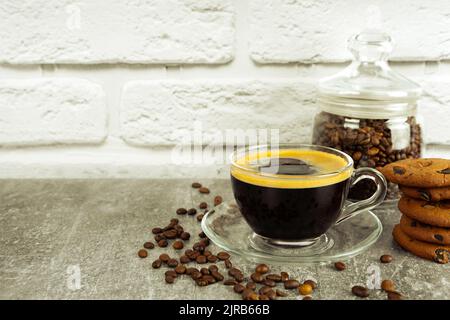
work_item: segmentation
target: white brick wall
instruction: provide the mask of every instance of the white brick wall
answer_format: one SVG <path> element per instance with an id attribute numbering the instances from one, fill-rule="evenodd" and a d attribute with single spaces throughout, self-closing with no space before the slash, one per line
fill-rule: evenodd
<path id="1" fill-rule="evenodd" d="M 217 134 L 224 136 L 227 129 L 280 129 L 281 142 L 305 142 L 309 140 L 315 103 L 314 85 L 318 79 L 341 70 L 346 64 L 334 62 L 347 60 L 346 43 L 348 36 L 376 20 L 366 14 L 376 12 L 371 5 L 379 5 L 382 25 L 397 41 L 393 54 L 394 68 L 423 85 L 426 92 L 421 104 L 421 115 L 425 121 L 425 141 L 430 144 L 430 155 L 450 155 L 450 8 L 450 2 L 422 0 L 344 0 L 340 1 L 318 0 L 141 0 L 119 1 L 95 0 L 40 0 L 26 1 L 2 0 L 0 7 L 0 177 L 201 177 L 227 173 L 226 165 L 176 166 L 173 162 L 172 149 L 201 126 L 203 143 L 217 141 Z"/>

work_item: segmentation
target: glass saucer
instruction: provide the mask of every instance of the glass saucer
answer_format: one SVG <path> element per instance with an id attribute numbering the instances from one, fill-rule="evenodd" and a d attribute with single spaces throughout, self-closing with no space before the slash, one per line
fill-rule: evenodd
<path id="1" fill-rule="evenodd" d="M 382 231 L 382 225 L 379 219 L 370 211 L 364 212 L 332 228 L 312 245 L 304 247 L 293 247 L 276 245 L 253 233 L 241 214 L 236 204 L 225 202 L 206 213 L 201 225 L 204 232 L 215 244 L 229 252 L 236 254 L 247 260 L 258 262 L 309 264 L 324 263 L 348 259 L 357 255 L 364 251 L 377 241 Z"/>

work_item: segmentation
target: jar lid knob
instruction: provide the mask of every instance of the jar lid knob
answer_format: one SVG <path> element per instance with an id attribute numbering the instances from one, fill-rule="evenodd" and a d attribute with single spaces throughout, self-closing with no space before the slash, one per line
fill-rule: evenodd
<path id="1" fill-rule="evenodd" d="M 378 61 L 386 61 L 392 51 L 393 47 L 393 43 L 391 37 L 387 34 L 379 30 L 375 29 L 366 29 L 362 31 L 362 32 L 351 37 L 348 42 L 348 48 L 355 58 L 355 60 L 363 62 L 370 62 L 374 63 Z"/>

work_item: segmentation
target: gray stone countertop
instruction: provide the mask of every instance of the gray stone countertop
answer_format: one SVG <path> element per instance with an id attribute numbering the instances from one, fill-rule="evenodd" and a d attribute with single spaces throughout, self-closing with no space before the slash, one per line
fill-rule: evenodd
<path id="1" fill-rule="evenodd" d="M 217 284 L 197 288 L 189 277 L 178 278 L 171 286 L 164 282 L 164 269 L 153 270 L 150 263 L 164 250 L 157 248 L 149 251 L 148 259 L 137 258 L 137 252 L 146 240 L 152 240 L 151 228 L 155 226 L 166 226 L 178 207 L 197 207 L 202 200 L 211 203 L 214 195 L 222 195 L 225 200 L 232 198 L 229 182 L 225 180 L 200 181 L 211 189 L 211 195 L 202 195 L 190 187 L 191 181 L 183 180 L 0 180 L 0 299 L 239 299 L 230 287 Z M 315 279 L 320 286 L 313 294 L 313 299 L 358 299 L 350 293 L 352 285 L 369 283 L 379 275 L 379 279 L 391 279 L 396 283 L 397 289 L 411 299 L 450 299 L 450 264 L 442 265 L 418 258 L 400 249 L 392 240 L 391 232 L 400 215 L 396 209 L 381 209 L 376 211 L 384 226 L 384 231 L 378 242 L 361 255 L 346 261 L 347 269 L 340 273 L 330 265 L 295 266 L 271 266 L 274 272 L 287 271 L 299 280 Z M 196 241 L 200 226 L 193 216 L 181 216 L 179 221 L 192 235 L 191 244 Z M 249 275 L 256 264 L 232 256 L 233 263 Z M 391 254 L 395 259 L 389 264 L 380 264 L 379 257 L 383 254 Z M 369 297 L 373 299 L 386 299 L 386 293 L 374 289 Z M 169 255 L 178 256 L 169 246 L 164 251 L 169 251 Z M 288 298 L 295 299 L 300 297 L 292 293 Z M 211 250 L 216 253 L 220 250 L 212 246 Z"/>

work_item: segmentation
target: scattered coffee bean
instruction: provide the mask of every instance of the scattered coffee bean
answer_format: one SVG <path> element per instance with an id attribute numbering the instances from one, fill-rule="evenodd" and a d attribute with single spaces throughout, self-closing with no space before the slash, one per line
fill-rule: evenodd
<path id="1" fill-rule="evenodd" d="M 164 248 L 162 247 L 167 247 L 168 245 L 168 241 L 165 239 L 161 239 L 163 240 L 158 241 L 158 246 Z"/>
<path id="2" fill-rule="evenodd" d="M 313 300 L 311 296 L 307 296 L 303 297 L 302 301 L 303 300 Z"/>
<path id="3" fill-rule="evenodd" d="M 267 295 L 268 292 L 273 290 L 272 289 L 272 288 L 268 286 L 262 286 L 258 291 L 259 294 L 262 295 Z"/>
<path id="4" fill-rule="evenodd" d="M 146 258 L 148 256 L 148 252 L 144 249 L 142 249 L 138 251 L 138 256 L 141 258 Z"/>
<path id="5" fill-rule="evenodd" d="M 284 282 L 288 280 L 289 280 L 289 274 L 286 272 L 282 272 L 280 273 L 281 279 L 281 281 Z"/>
<path id="6" fill-rule="evenodd" d="M 169 284 L 173 284 L 175 280 L 175 278 L 171 276 L 165 276 L 165 282 Z"/>
<path id="7" fill-rule="evenodd" d="M 232 268 L 232 266 L 233 266 L 231 261 L 228 259 L 227 259 L 223 262 L 225 263 L 225 267 L 228 269 Z"/>
<path id="8" fill-rule="evenodd" d="M 288 296 L 288 293 L 285 291 L 278 289 L 276 291 L 276 295 L 280 297 L 284 297 Z"/>
<path id="9" fill-rule="evenodd" d="M 177 274 L 185 274 L 186 270 L 186 267 L 184 265 L 180 264 L 176 266 L 175 269 L 174 269 Z"/>
<path id="10" fill-rule="evenodd" d="M 259 300 L 259 297 L 257 293 L 250 289 L 244 289 L 244 290 L 241 295 L 243 300 Z"/>
<path id="11" fill-rule="evenodd" d="M 266 295 L 259 295 L 258 300 L 263 300 L 261 301 L 270 300 L 268 296 Z"/>
<path id="12" fill-rule="evenodd" d="M 200 278 L 196 280 L 196 284 L 199 286 L 206 286 L 208 285 L 208 281 L 206 279 Z"/>
<path id="13" fill-rule="evenodd" d="M 197 270 L 198 271 L 194 271 L 191 273 L 191 277 L 193 280 L 197 280 L 201 278 L 202 278 L 203 275 Z"/>
<path id="14" fill-rule="evenodd" d="M 395 290 L 395 285 L 393 281 L 391 280 L 383 280 L 381 284 L 381 287 L 384 291 L 389 292 L 394 292 Z"/>
<path id="15" fill-rule="evenodd" d="M 272 280 L 266 278 L 263 282 L 264 285 L 270 287 L 274 287 L 276 286 L 276 282 Z"/>
<path id="16" fill-rule="evenodd" d="M 187 212 L 188 211 L 184 208 L 180 208 L 176 210 L 176 214 L 181 215 L 185 215 Z"/>
<path id="17" fill-rule="evenodd" d="M 207 259 L 206 256 L 202 255 L 200 255 L 196 258 L 196 262 L 200 264 L 204 264 L 207 263 Z"/>
<path id="18" fill-rule="evenodd" d="M 161 234 L 157 234 L 156 236 L 155 234 L 154 240 L 157 242 L 162 241 L 160 240 L 165 240 L 165 237 Z"/>
<path id="19" fill-rule="evenodd" d="M 356 296 L 363 298 L 365 298 L 369 296 L 369 290 L 365 287 L 357 285 L 358 286 L 353 286 L 351 292 Z"/>
<path id="20" fill-rule="evenodd" d="M 284 288 L 287 289 L 295 289 L 299 287 L 300 283 L 296 280 L 288 280 L 284 282 Z"/>
<path id="21" fill-rule="evenodd" d="M 265 264 L 260 264 L 256 266 L 255 271 L 256 272 L 261 274 L 265 274 L 265 273 L 269 272 L 269 267 Z"/>
<path id="22" fill-rule="evenodd" d="M 251 278 L 255 283 L 259 283 L 263 282 L 264 278 L 265 277 L 261 274 L 256 272 L 251 274 Z"/>
<path id="23" fill-rule="evenodd" d="M 191 186 L 193 187 L 191 188 L 196 188 L 197 189 L 202 187 L 202 185 L 201 184 L 197 182 L 193 182 Z"/>
<path id="24" fill-rule="evenodd" d="M 156 227 L 152 229 L 152 233 L 156 235 L 157 234 L 159 234 L 163 232 L 162 228 Z"/>
<path id="25" fill-rule="evenodd" d="M 197 221 L 200 222 L 203 220 L 204 214 L 200 214 L 196 216 Z"/>
<path id="26" fill-rule="evenodd" d="M 282 279 L 281 275 L 275 274 L 268 274 L 270 275 L 266 275 L 266 279 L 271 280 L 277 282 L 281 282 L 282 280 Z"/>
<path id="27" fill-rule="evenodd" d="M 218 265 L 213 264 L 208 267 L 208 268 L 210 272 L 217 271 L 220 269 L 216 266 Z"/>
<path id="28" fill-rule="evenodd" d="M 185 264 L 190 262 L 190 260 L 186 255 L 182 255 L 181 257 L 180 255 L 180 263 Z"/>
<path id="29" fill-rule="evenodd" d="M 318 286 L 316 282 L 312 280 L 307 280 L 303 282 L 303 284 L 307 284 L 311 286 L 314 291 Z"/>
<path id="30" fill-rule="evenodd" d="M 189 215 L 195 215 L 197 212 L 198 211 L 194 208 L 192 208 L 188 210 L 187 213 Z"/>
<path id="31" fill-rule="evenodd" d="M 383 263 L 388 263 L 392 262 L 393 258 L 391 255 L 383 255 L 380 257 L 380 261 Z"/>
<path id="32" fill-rule="evenodd" d="M 167 265 L 170 267 L 174 268 L 178 265 L 178 261 L 177 260 L 172 258 L 173 259 L 169 259 L 167 262 Z"/>
<path id="33" fill-rule="evenodd" d="M 200 272 L 204 275 L 208 275 L 210 274 L 210 270 L 207 268 L 204 267 L 200 269 Z"/>
<path id="34" fill-rule="evenodd" d="M 313 292 L 313 287 L 309 284 L 303 284 L 298 287 L 299 294 L 304 295 L 304 296 L 309 295 Z"/>
<path id="35" fill-rule="evenodd" d="M 255 283 L 251 281 L 246 284 L 246 288 L 253 290 L 255 290 L 257 286 L 256 283 Z"/>
<path id="36" fill-rule="evenodd" d="M 222 252 L 224 251 L 220 252 L 217 255 L 217 257 L 221 260 L 226 260 L 230 258 L 230 255 L 226 252 Z"/>
<path id="37" fill-rule="evenodd" d="M 180 236 L 181 239 L 186 241 L 187 240 L 191 239 L 190 238 L 190 233 L 188 232 L 182 232 Z"/>
<path id="38" fill-rule="evenodd" d="M 403 300 L 403 296 L 399 293 L 394 291 L 392 292 L 388 292 L 387 295 L 388 300 Z"/>
<path id="39" fill-rule="evenodd" d="M 345 263 L 341 262 L 336 262 L 334 265 L 335 269 L 339 271 L 342 271 L 346 269 L 346 267 Z"/>
<path id="40" fill-rule="evenodd" d="M 210 192 L 210 190 L 208 188 L 204 187 L 200 187 L 199 190 L 200 193 L 205 194 L 209 194 Z"/>
<path id="41" fill-rule="evenodd" d="M 206 202 L 202 202 L 199 204 L 199 208 L 202 209 L 206 209 L 208 206 Z"/>
<path id="42" fill-rule="evenodd" d="M 172 218 L 170 221 L 171 225 L 172 224 L 178 225 L 179 221 L 180 220 L 176 218 Z"/>
<path id="43" fill-rule="evenodd" d="M 175 250 L 179 250 L 183 249 L 184 245 L 182 241 L 178 240 L 176 241 L 174 241 L 172 245 L 172 246 Z"/>
<path id="44" fill-rule="evenodd" d="M 170 276 L 176 278 L 178 276 L 176 272 L 173 270 L 168 270 L 165 272 L 165 276 Z"/>
<path id="45" fill-rule="evenodd" d="M 195 272 L 199 272 L 199 271 L 198 269 L 193 267 L 190 267 L 186 269 L 186 275 L 190 275 Z"/>
<path id="46" fill-rule="evenodd" d="M 164 231 L 163 234 L 167 239 L 175 239 L 177 236 L 177 231 L 173 229 L 169 229 L 171 230 Z"/>
<path id="47" fill-rule="evenodd" d="M 153 242 L 147 241 L 149 242 L 145 242 L 143 246 L 145 247 L 143 248 L 149 249 L 153 249 L 155 246 Z"/>
<path id="48" fill-rule="evenodd" d="M 203 238 L 207 238 L 206 234 L 202 231 L 202 232 L 199 233 L 198 236 L 203 239 Z"/>
<path id="49" fill-rule="evenodd" d="M 211 271 L 211 275 L 218 281 L 222 281 L 224 280 L 224 276 L 219 272 L 215 270 L 213 271 Z"/>
<path id="50" fill-rule="evenodd" d="M 242 285 L 238 283 L 236 284 L 235 284 L 233 288 L 234 292 L 238 293 L 242 293 L 246 288 Z"/>
<path id="51" fill-rule="evenodd" d="M 159 259 L 158 259 L 152 262 L 152 268 L 157 269 L 161 267 L 162 263 L 163 262 Z"/>
<path id="52" fill-rule="evenodd" d="M 224 281 L 223 284 L 226 285 L 233 286 L 239 283 L 235 280 L 233 279 L 228 279 Z"/>
<path id="53" fill-rule="evenodd" d="M 207 258 L 208 262 L 213 263 L 217 262 L 218 261 L 218 257 L 214 255 L 209 255 Z"/>
<path id="54" fill-rule="evenodd" d="M 164 253 L 159 256 L 159 261 L 160 259 L 163 263 L 167 263 L 170 259 L 170 256 L 167 254 Z"/>
<path id="55" fill-rule="evenodd" d="M 214 206 L 216 206 L 220 205 L 223 201 L 222 197 L 218 195 L 218 197 L 217 195 L 214 199 Z"/>
<path id="56" fill-rule="evenodd" d="M 202 246 L 206 247 L 210 245 L 210 240 L 207 238 L 203 238 L 205 239 L 201 239 L 199 242 Z"/>
<path id="57" fill-rule="evenodd" d="M 216 279 L 213 276 L 209 275 L 204 275 L 202 278 L 202 279 L 207 281 L 209 285 L 210 284 L 216 283 Z"/>

